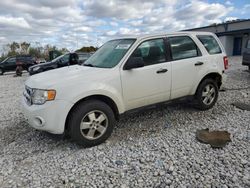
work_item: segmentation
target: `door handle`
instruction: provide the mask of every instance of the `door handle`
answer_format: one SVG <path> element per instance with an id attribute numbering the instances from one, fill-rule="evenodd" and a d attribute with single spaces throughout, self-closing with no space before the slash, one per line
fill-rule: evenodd
<path id="1" fill-rule="evenodd" d="M 195 66 L 200 66 L 204 64 L 203 62 L 199 62 L 195 63 Z"/>
<path id="2" fill-rule="evenodd" d="M 158 72 L 156 72 L 157 74 L 164 73 L 165 73 L 169 70 L 167 69 L 162 68 L 156 71 Z"/>

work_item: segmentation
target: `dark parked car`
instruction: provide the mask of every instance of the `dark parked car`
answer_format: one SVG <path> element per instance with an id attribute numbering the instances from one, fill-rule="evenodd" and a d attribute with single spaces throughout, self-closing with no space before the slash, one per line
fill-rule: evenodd
<path id="1" fill-rule="evenodd" d="M 35 65 L 35 62 L 33 57 L 29 55 L 23 55 L 19 56 L 9 57 L 4 60 L 0 63 L 0 75 L 4 74 L 4 72 L 15 71 L 17 66 L 17 64 L 21 65 L 24 70 L 28 70 L 29 67 Z"/>
<path id="2" fill-rule="evenodd" d="M 243 56 L 242 65 L 244 65 L 248 66 L 248 67 L 250 71 L 250 39 L 248 39 L 243 52 Z"/>
<path id="3" fill-rule="evenodd" d="M 77 53 L 73 52 L 75 53 L 67 53 L 60 56 L 54 59 L 50 62 L 40 64 L 36 65 L 33 66 L 29 68 L 29 72 L 31 76 L 32 75 L 46 71 L 54 69 L 71 65 L 81 64 L 90 57 L 91 54 L 87 53 Z"/>

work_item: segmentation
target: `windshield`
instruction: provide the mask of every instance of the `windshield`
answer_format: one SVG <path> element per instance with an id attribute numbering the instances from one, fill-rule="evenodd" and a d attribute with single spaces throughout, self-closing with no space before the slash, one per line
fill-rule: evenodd
<path id="1" fill-rule="evenodd" d="M 63 56 L 67 54 L 63 54 L 63 55 L 61 55 L 52 60 L 51 62 L 55 62 L 62 58 Z"/>
<path id="2" fill-rule="evenodd" d="M 106 43 L 97 51 L 87 60 L 85 62 L 83 65 L 86 66 L 96 67 L 105 68 L 112 68 L 117 65 L 124 56 L 128 50 L 132 45 L 135 41 L 135 39 L 120 39 L 118 40 L 113 40 Z"/>

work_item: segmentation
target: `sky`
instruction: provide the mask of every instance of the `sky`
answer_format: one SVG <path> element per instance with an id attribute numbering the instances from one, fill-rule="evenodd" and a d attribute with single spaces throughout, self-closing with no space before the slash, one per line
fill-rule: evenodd
<path id="1" fill-rule="evenodd" d="M 6 44 L 14 41 L 21 42 L 25 41 L 30 43 L 34 46 L 44 45 L 46 44 L 55 45 L 60 48 L 65 47 L 72 51 L 84 46 L 99 46 L 108 40 L 124 36 L 170 32 L 213 24 L 236 19 L 250 19 L 250 0 L 0 0 L 0 50 Z"/>

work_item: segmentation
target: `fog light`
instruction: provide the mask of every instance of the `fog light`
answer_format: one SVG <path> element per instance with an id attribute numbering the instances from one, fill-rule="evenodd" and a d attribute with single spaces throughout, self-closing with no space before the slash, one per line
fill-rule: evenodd
<path id="1" fill-rule="evenodd" d="M 44 126 L 45 121 L 40 117 L 35 117 L 34 122 L 36 126 L 40 127 Z"/>

